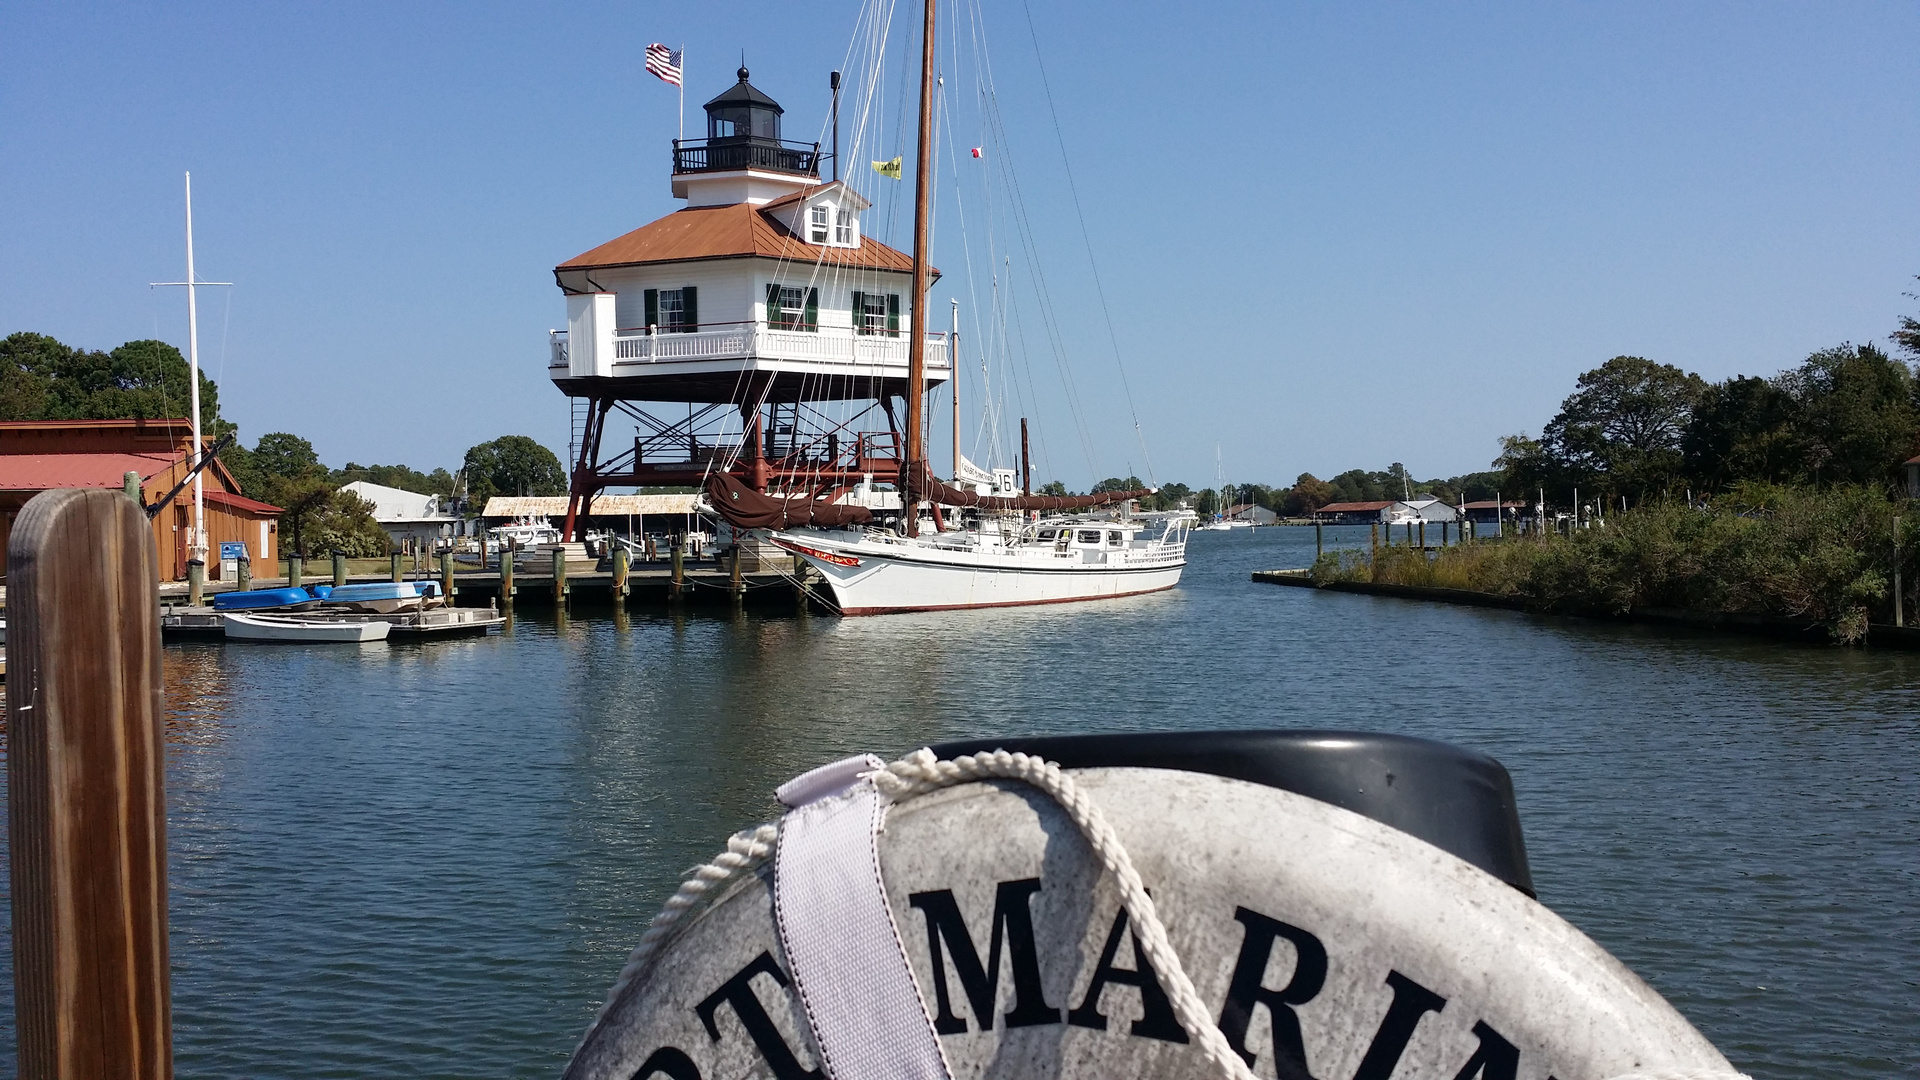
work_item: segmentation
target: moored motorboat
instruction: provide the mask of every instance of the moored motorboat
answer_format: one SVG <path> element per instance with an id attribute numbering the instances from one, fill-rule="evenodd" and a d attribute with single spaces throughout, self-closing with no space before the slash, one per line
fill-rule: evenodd
<path id="1" fill-rule="evenodd" d="M 378 618 L 356 619 L 309 617 L 305 615 L 226 612 L 223 619 L 225 637 L 230 640 L 287 643 L 351 643 L 386 640 L 392 628 L 390 623 Z"/>

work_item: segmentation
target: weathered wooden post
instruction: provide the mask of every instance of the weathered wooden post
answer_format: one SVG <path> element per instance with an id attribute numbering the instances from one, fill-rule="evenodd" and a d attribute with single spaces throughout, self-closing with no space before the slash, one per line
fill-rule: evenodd
<path id="1" fill-rule="evenodd" d="M 732 598 L 737 602 L 743 598 L 744 588 L 742 575 L 741 548 L 737 538 L 730 551 L 730 583 L 729 587 Z"/>
<path id="2" fill-rule="evenodd" d="M 557 608 L 564 608 L 568 595 L 566 548 L 564 544 L 555 546 L 552 556 L 553 599 Z"/>
<path id="3" fill-rule="evenodd" d="M 1423 517 L 1418 523 L 1418 541 L 1420 549 L 1424 552 L 1427 547 L 1425 539 L 1425 522 Z"/>
<path id="4" fill-rule="evenodd" d="M 456 593 L 455 583 L 454 555 L 450 546 L 441 556 L 441 588 L 445 604 L 453 606 Z"/>
<path id="5" fill-rule="evenodd" d="M 347 584 L 346 556 L 344 551 L 336 549 L 331 552 L 332 574 L 332 584 L 336 587 L 341 587 Z"/>
<path id="6" fill-rule="evenodd" d="M 510 608 L 515 592 L 514 579 L 514 551 L 508 548 L 500 551 L 500 605 L 502 609 Z"/>
<path id="7" fill-rule="evenodd" d="M 145 514 L 111 489 L 46 491 L 30 500 L 14 523 L 8 550 L 10 665 L 7 699 L 11 895 L 18 1073 L 22 1078 L 120 1078 L 164 1080 L 172 1076 L 161 669 L 154 544 Z"/>
<path id="8" fill-rule="evenodd" d="M 628 595 L 629 589 L 628 580 L 631 556 L 629 551 L 623 546 L 615 544 L 613 555 L 613 588 L 615 596 L 623 598 Z"/>
<path id="9" fill-rule="evenodd" d="M 296 553 L 289 556 L 288 561 L 288 581 L 289 587 L 298 588 L 302 586 L 303 576 L 303 557 Z"/>
<path id="10" fill-rule="evenodd" d="M 1893 554 L 1893 601 L 1895 626 L 1904 628 L 1904 611 L 1902 577 L 1900 533 L 1900 515 L 1894 515 L 1892 522 Z"/>
<path id="11" fill-rule="evenodd" d="M 676 600 L 681 598 L 685 586 L 684 567 L 684 559 L 685 541 L 684 534 L 673 534 L 671 550 L 671 576 L 669 590 L 669 599 Z"/>
<path id="12" fill-rule="evenodd" d="M 1377 519 L 1372 522 L 1370 527 L 1371 539 L 1371 558 L 1377 561 L 1379 552 L 1380 528 L 1379 522 Z"/>
<path id="13" fill-rule="evenodd" d="M 1314 522 L 1316 541 L 1316 561 L 1324 555 L 1323 528 L 1323 522 L 1316 517 Z"/>
<path id="14" fill-rule="evenodd" d="M 390 553 L 390 580 L 395 583 L 402 582 L 404 578 L 401 553 L 397 550 Z"/>
<path id="15" fill-rule="evenodd" d="M 198 559 L 189 559 L 187 563 L 188 597 L 188 606 L 193 607 L 198 607 L 202 605 L 203 599 L 205 570 L 205 565 L 203 561 Z"/>
<path id="16" fill-rule="evenodd" d="M 236 585 L 238 591 L 247 591 L 251 589 L 251 576 L 250 559 L 242 558 L 236 562 Z"/>
<path id="17" fill-rule="evenodd" d="M 488 552 L 486 535 L 483 531 L 479 537 L 478 541 L 479 555 L 479 567 L 483 572 L 488 564 Z"/>
<path id="18" fill-rule="evenodd" d="M 143 506 L 141 483 L 141 477 L 138 472 L 129 470 L 123 475 L 123 493 L 137 506 Z"/>

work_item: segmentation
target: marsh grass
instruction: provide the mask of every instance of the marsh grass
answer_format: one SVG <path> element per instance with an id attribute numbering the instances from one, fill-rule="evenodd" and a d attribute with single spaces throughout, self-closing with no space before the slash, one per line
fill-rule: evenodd
<path id="1" fill-rule="evenodd" d="M 1691 508 L 1679 503 L 1658 503 L 1608 517 L 1605 524 L 1545 541 L 1525 536 L 1451 547 L 1430 554 L 1408 547 L 1382 547 L 1373 558 L 1366 552 L 1326 553 L 1311 569 L 1316 585 L 1343 580 L 1467 590 L 1518 599 L 1534 610 L 1608 614 L 1653 608 L 1781 616 L 1824 628 L 1838 641 L 1856 642 L 1865 635 L 1870 619 L 1890 619 L 1894 562 L 1893 516 L 1906 509 L 1901 546 L 1904 580 L 1911 587 L 1920 565 L 1914 554 L 1920 534 L 1915 508 L 1869 488 L 1848 486 L 1818 489 L 1749 485 L 1737 488 L 1712 508 Z"/>

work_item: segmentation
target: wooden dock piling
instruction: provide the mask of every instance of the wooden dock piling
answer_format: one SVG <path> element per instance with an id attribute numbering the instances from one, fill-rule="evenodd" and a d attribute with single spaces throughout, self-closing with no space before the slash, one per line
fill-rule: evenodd
<path id="1" fill-rule="evenodd" d="M 251 568 L 249 559 L 243 558 L 236 562 L 236 583 L 238 591 L 247 591 L 251 589 Z"/>
<path id="2" fill-rule="evenodd" d="M 1316 562 L 1324 553 L 1323 528 L 1323 522 L 1316 517 L 1315 521 L 1316 553 Z"/>
<path id="3" fill-rule="evenodd" d="M 331 553 L 332 573 L 332 583 L 335 588 L 347 585 L 346 560 L 345 551 L 335 550 Z"/>
<path id="4" fill-rule="evenodd" d="M 612 556 L 612 571 L 613 575 L 612 588 L 615 595 L 622 598 L 627 597 L 629 590 L 628 581 L 631 555 L 625 547 L 616 545 Z"/>
<path id="5" fill-rule="evenodd" d="M 671 550 L 671 576 L 669 588 L 669 600 L 677 600 L 681 598 L 685 585 L 684 560 L 685 541 L 683 535 L 677 534 L 673 538 Z"/>
<path id="6" fill-rule="evenodd" d="M 404 580 L 402 561 L 402 554 L 396 550 L 390 553 L 390 580 L 396 584 Z"/>
<path id="7" fill-rule="evenodd" d="M 303 578 L 303 558 L 298 554 L 289 555 L 288 563 L 289 573 L 289 587 L 298 588 L 302 586 Z"/>
<path id="8" fill-rule="evenodd" d="M 504 610 L 510 610 L 516 590 L 514 582 L 514 552 L 510 547 L 500 551 L 500 607 Z"/>
<path id="9" fill-rule="evenodd" d="M 205 562 L 198 559 L 189 559 L 187 565 L 189 606 L 198 607 L 203 604 L 205 574 Z"/>
<path id="10" fill-rule="evenodd" d="M 441 589 L 445 603 L 451 606 L 454 602 L 457 591 L 455 584 L 455 577 L 453 553 L 450 549 L 441 554 Z"/>
<path id="11" fill-rule="evenodd" d="M 741 549 L 737 540 L 730 550 L 729 590 L 733 598 L 737 601 L 744 596 L 744 585 L 742 576 L 741 555 Z"/>
<path id="12" fill-rule="evenodd" d="M 12 912 L 19 1076 L 33 1079 L 98 1077 L 169 1080 L 171 1052 L 161 668 L 154 547 L 145 514 L 117 491 L 64 489 L 44 492 L 28 502 L 14 524 L 8 551 L 10 666 L 7 708 Z"/>
<path id="13" fill-rule="evenodd" d="M 560 544 L 554 548 L 552 555 L 553 597 L 556 608 L 564 608 L 568 595 L 567 572 L 567 558 L 565 546 Z"/>

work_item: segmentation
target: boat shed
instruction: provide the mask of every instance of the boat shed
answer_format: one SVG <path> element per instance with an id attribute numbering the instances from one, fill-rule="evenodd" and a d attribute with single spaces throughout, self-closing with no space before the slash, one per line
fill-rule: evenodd
<path id="1" fill-rule="evenodd" d="M 52 488 L 122 488 L 126 472 L 139 474 L 143 503 L 151 504 L 166 496 L 187 474 L 191 452 L 191 427 L 187 418 L 172 419 L 0 421 L 0 545 L 7 543 L 15 517 L 33 495 Z M 223 545 L 242 544 L 250 561 L 270 564 L 278 559 L 277 526 L 281 508 L 243 496 L 238 483 L 217 458 L 203 472 L 205 523 L 210 551 L 207 563 L 208 579 L 218 579 Z M 151 520 L 161 580 L 184 580 L 187 575 L 188 545 L 191 531 L 192 491 L 189 485 Z"/>
<path id="2" fill-rule="evenodd" d="M 1235 504 L 1227 509 L 1226 516 L 1229 520 L 1248 522 L 1257 526 L 1266 526 L 1276 524 L 1280 516 L 1269 508 L 1254 504 Z"/>
<path id="3" fill-rule="evenodd" d="M 361 481 L 341 485 L 340 490 L 354 494 L 373 505 L 372 517 L 389 536 L 396 548 L 408 550 L 421 544 L 430 544 L 459 534 L 462 521 L 444 508 L 445 501 L 442 497 Z"/>
<path id="4" fill-rule="evenodd" d="M 1515 501 L 1482 500 L 1465 502 L 1461 508 L 1465 518 L 1478 524 L 1493 524 L 1503 513 L 1510 519 L 1526 510 L 1526 504 Z"/>
<path id="5" fill-rule="evenodd" d="M 1393 503 L 1388 510 L 1386 519 L 1395 523 L 1420 523 L 1433 524 L 1453 522 L 1459 520 L 1459 514 L 1455 507 L 1429 495 L 1424 495 Z"/>
<path id="6" fill-rule="evenodd" d="M 1389 511 L 1398 504 L 1391 500 L 1338 502 L 1324 505 L 1313 512 L 1313 518 L 1331 524 L 1362 524 L 1372 522 L 1386 522 L 1389 518 Z"/>

